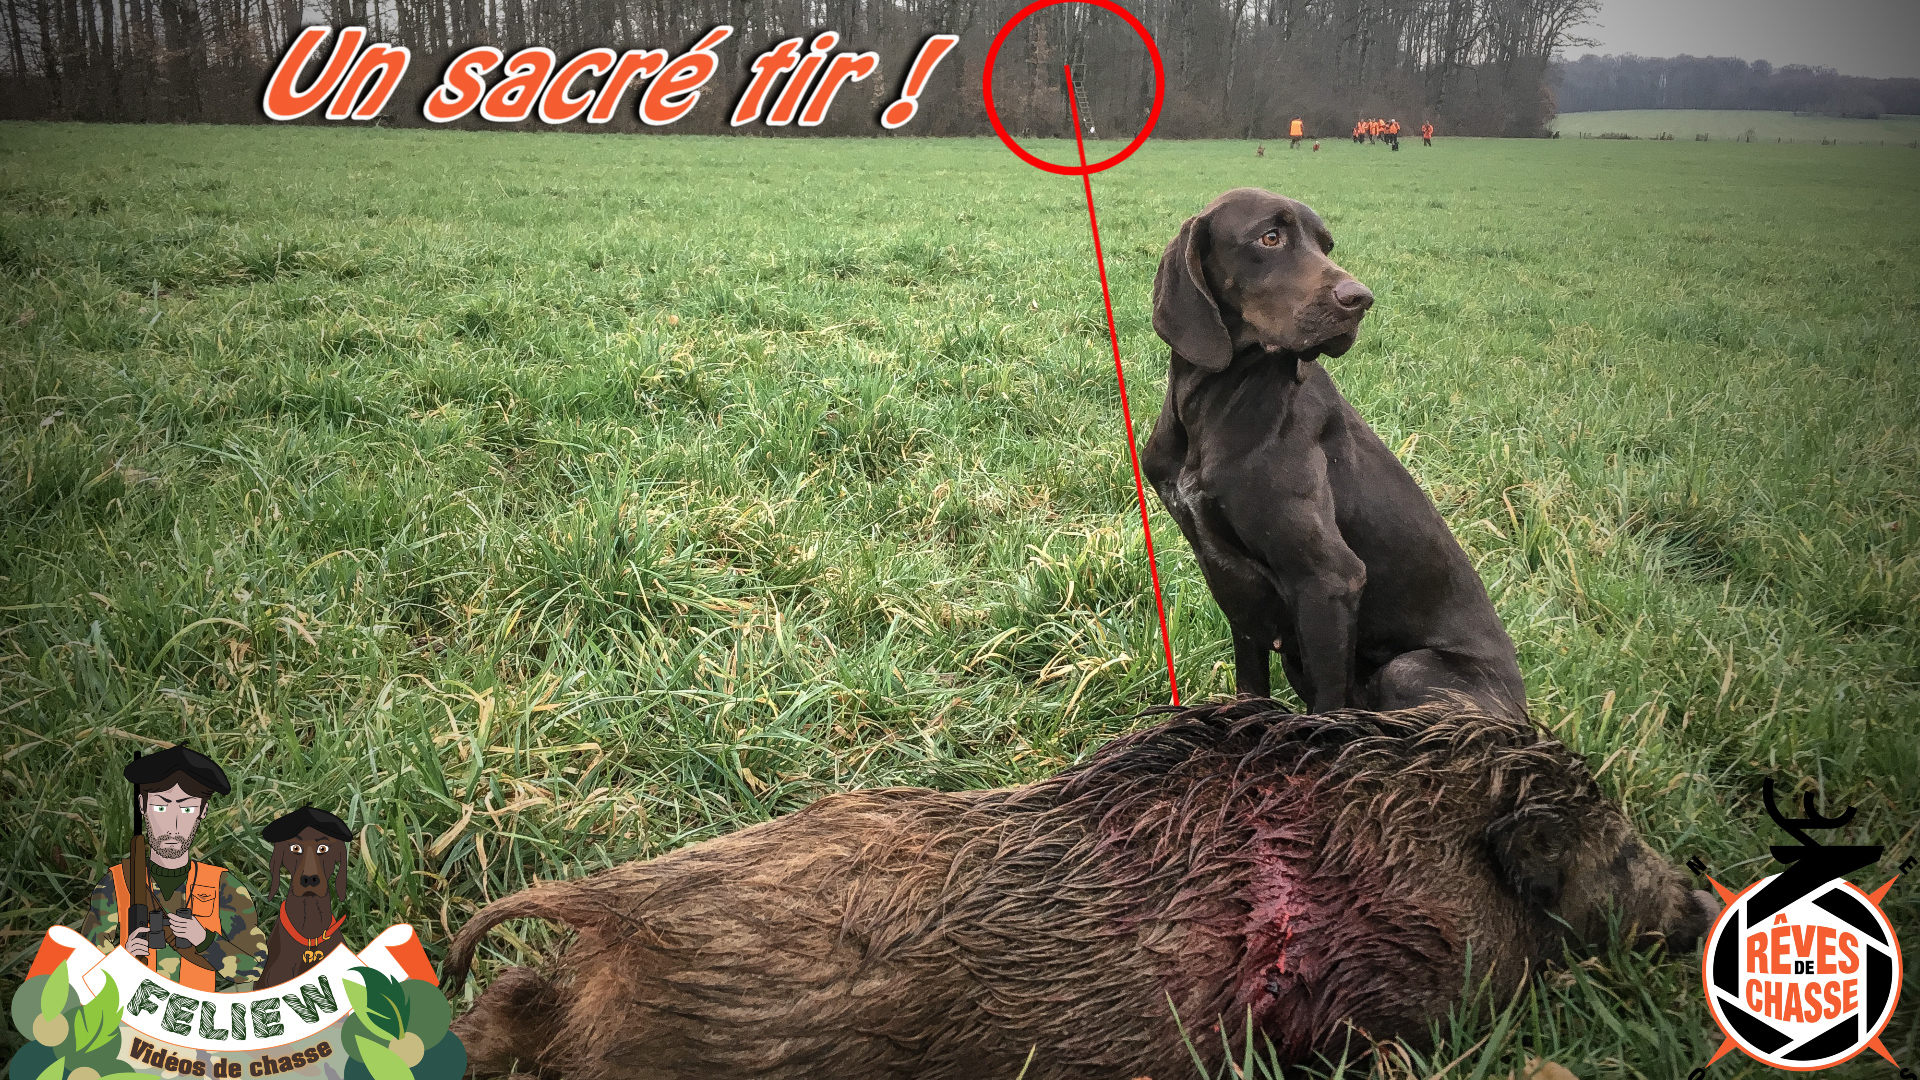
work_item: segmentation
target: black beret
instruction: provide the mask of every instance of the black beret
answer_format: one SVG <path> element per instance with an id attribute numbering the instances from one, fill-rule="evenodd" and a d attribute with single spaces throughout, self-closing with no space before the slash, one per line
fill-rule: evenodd
<path id="1" fill-rule="evenodd" d="M 351 842 L 354 836 L 353 831 L 340 819 L 331 813 L 314 808 L 309 805 L 274 820 L 262 830 L 262 837 L 269 842 L 277 844 L 293 838 L 305 829 L 311 828 L 344 842 Z"/>
<path id="2" fill-rule="evenodd" d="M 221 796 L 228 794 L 231 789 L 227 777 L 221 768 L 209 758 L 183 745 L 175 745 L 145 757 L 137 753 L 123 771 L 124 777 L 136 787 L 160 783 L 175 773 L 185 773 Z"/>

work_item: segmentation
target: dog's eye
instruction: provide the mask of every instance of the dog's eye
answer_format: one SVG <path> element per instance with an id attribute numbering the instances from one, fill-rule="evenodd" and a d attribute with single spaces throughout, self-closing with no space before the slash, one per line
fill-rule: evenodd
<path id="1" fill-rule="evenodd" d="M 327 845 L 322 844 L 316 847 L 316 854 L 326 854 L 329 849 Z"/>
<path id="2" fill-rule="evenodd" d="M 289 845 L 289 851 L 292 853 L 298 854 L 302 853 L 302 848 L 299 844 Z"/>
<path id="3" fill-rule="evenodd" d="M 1277 246 L 1281 243 L 1281 233 L 1276 229 L 1270 229 L 1260 238 L 1260 242 L 1264 246 L 1272 247 Z"/>

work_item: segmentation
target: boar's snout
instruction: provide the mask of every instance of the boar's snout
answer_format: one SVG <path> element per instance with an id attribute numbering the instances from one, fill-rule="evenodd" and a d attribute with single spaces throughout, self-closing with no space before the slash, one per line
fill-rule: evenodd
<path id="1" fill-rule="evenodd" d="M 1636 949 L 1649 949 L 1662 943 L 1671 954 L 1692 951 L 1709 931 L 1723 906 L 1713 893 L 1690 889 L 1683 873 L 1633 834 L 1617 811 L 1603 805 L 1593 810 L 1602 823 L 1586 826 L 1596 840 L 1575 853 L 1566 876 L 1567 888 L 1556 915 L 1587 945 L 1602 944 L 1614 928 L 1628 934 Z M 1553 847 L 1538 836 L 1529 850 L 1544 856 Z"/>
<path id="2" fill-rule="evenodd" d="M 1686 909 L 1676 924 L 1666 932 L 1667 946 L 1670 952 L 1689 952 L 1698 945 L 1722 910 L 1723 904 L 1714 894 L 1701 890 L 1693 890 L 1687 895 Z"/>
<path id="3" fill-rule="evenodd" d="M 1721 901 L 1711 893 L 1699 890 L 1691 890 L 1681 894 L 1677 909 L 1657 932 L 1641 934 L 1635 942 L 1635 948 L 1648 949 L 1663 943 L 1669 954 L 1686 954 L 1699 946 L 1723 908 Z"/>

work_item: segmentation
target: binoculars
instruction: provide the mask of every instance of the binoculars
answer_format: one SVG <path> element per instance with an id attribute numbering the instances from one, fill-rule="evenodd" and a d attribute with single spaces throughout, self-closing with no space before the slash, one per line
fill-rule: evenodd
<path id="1" fill-rule="evenodd" d="M 134 904 L 129 907 L 128 920 L 129 932 L 137 932 L 137 928 L 143 924 L 147 925 L 150 929 L 147 940 L 150 949 L 156 949 L 166 942 L 167 922 L 167 913 L 161 909 L 149 909 L 146 905 Z M 185 915 L 188 911 L 183 907 L 177 914 Z"/>

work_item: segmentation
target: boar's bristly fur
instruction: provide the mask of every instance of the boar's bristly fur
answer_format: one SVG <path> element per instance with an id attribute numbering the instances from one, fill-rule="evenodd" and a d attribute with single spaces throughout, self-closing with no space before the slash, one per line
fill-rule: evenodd
<path id="1" fill-rule="evenodd" d="M 1369 1037 L 1421 1043 L 1466 986 L 1466 959 L 1503 994 L 1572 945 L 1604 938 L 1611 913 L 1624 932 L 1690 949 L 1716 908 L 1638 838 L 1574 753 L 1522 720 L 1488 717 L 1457 701 L 1391 714 L 1290 715 L 1264 699 L 1195 707 L 1107 745 L 1080 766 L 1035 784 L 989 791 L 873 790 L 829 796 L 796 813 L 656 858 L 573 880 L 539 884 L 484 908 L 455 938 L 444 984 L 457 991 L 485 932 L 507 919 L 536 916 L 575 928 L 580 936 L 547 976 L 523 967 L 503 972 L 456 1024 L 477 1077 L 521 1071 L 578 1080 L 698 1077 L 970 1078 L 1025 1073 L 1032 1078 L 1171 1076 L 1191 1068 L 1179 1022 L 1205 1057 L 1254 1030 L 1295 1062 L 1349 1038 L 1348 1020 Z"/>

